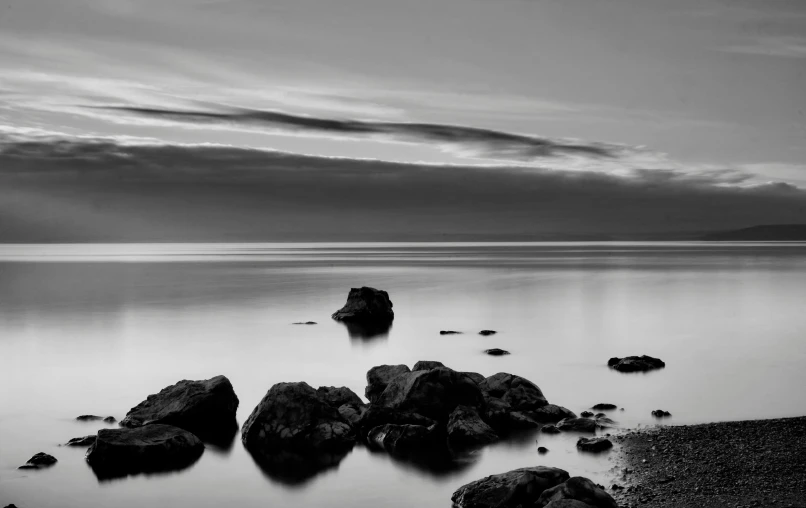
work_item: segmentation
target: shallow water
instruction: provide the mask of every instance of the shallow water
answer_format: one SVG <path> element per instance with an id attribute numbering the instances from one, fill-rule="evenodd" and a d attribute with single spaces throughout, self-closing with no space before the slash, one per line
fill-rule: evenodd
<path id="1" fill-rule="evenodd" d="M 450 506 L 450 494 L 461 485 L 489 474 L 537 464 L 556 466 L 605 484 L 610 479 L 611 454 L 582 455 L 574 447 L 576 436 L 523 435 L 487 448 L 451 468 L 436 471 L 357 447 L 336 466 L 300 483 L 288 483 L 259 469 L 237 439 L 228 450 L 209 447 L 198 463 L 180 472 L 99 482 L 83 460 L 84 449 L 60 448 L 58 444 L 109 425 L 75 422 L 74 416 L 87 413 L 120 417 L 147 395 L 181 379 L 201 379 L 224 373 L 230 378 L 241 401 L 238 417 L 242 423 L 273 383 L 304 380 L 313 386 L 344 384 L 363 396 L 366 370 L 377 364 L 438 360 L 453 368 L 488 375 L 505 370 L 538 383 L 549 401 L 579 412 L 598 402 L 612 402 L 625 409 L 611 414 L 624 428 L 657 423 L 649 412 L 660 407 L 674 414 L 668 424 L 806 415 L 806 368 L 806 244 L 596 243 L 544 244 L 284 244 L 0 246 L 0 506 L 61 507 L 220 506 L 223 500 L 236 506 L 361 507 Z M 371 285 L 389 291 L 397 317 L 389 331 L 369 338 L 328 319 L 344 302 L 349 287 Z M 645 353 L 665 359 L 668 368 L 648 374 L 622 375 L 605 367 L 608 357 Z M 60 463 L 42 472 L 15 469 L 39 450 L 55 455 Z M 491 358 L 480 351 L 492 347 L 508 349 L 512 355 Z M 535 439 L 551 450 L 546 456 L 537 455 Z M 500 331 L 490 338 L 476 335 L 484 327 Z M 440 329 L 462 330 L 464 335 L 439 336 Z M 317 320 L 316 326 L 294 326 L 291 322 Z"/>

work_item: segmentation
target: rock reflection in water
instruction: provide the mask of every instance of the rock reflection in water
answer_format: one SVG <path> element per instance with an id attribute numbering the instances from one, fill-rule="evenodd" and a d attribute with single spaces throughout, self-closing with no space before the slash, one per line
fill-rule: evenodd
<path id="1" fill-rule="evenodd" d="M 392 327 L 392 322 L 366 322 L 344 321 L 340 321 L 347 329 L 350 339 L 365 341 L 387 338 Z"/>
<path id="2" fill-rule="evenodd" d="M 299 452 L 287 450 L 279 450 L 263 453 L 247 449 L 255 463 L 270 480 L 289 486 L 297 487 L 305 484 L 318 475 L 328 470 L 337 468 L 340 463 L 352 450 L 353 446 L 351 445 L 341 449 L 317 452 Z"/>

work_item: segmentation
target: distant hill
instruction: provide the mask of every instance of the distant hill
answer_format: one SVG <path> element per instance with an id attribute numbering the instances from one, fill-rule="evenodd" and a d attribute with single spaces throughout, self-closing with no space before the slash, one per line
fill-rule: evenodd
<path id="1" fill-rule="evenodd" d="M 806 241 L 806 224 L 780 224 L 778 225 L 760 225 L 737 230 L 714 233 L 703 236 L 701 239 L 708 241 Z"/>

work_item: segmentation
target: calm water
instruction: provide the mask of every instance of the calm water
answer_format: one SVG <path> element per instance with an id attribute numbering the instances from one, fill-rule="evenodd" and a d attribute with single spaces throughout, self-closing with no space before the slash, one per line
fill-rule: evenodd
<path id="1" fill-rule="evenodd" d="M 238 418 L 242 423 L 272 383 L 304 380 L 313 385 L 346 385 L 363 396 L 366 370 L 377 364 L 438 360 L 455 369 L 491 374 L 504 371 L 524 376 L 540 386 L 549 400 L 578 412 L 598 402 L 613 402 L 626 409 L 612 416 L 626 427 L 655 424 L 649 412 L 659 407 L 673 412 L 669 424 L 806 415 L 806 306 L 806 244 L 593 244 L 323 244 L 0 246 L 0 506 L 13 502 L 22 507 L 61 507 L 222 506 L 375 507 L 450 506 L 450 493 L 465 482 L 518 467 L 545 463 L 607 483 L 613 463 L 609 455 L 583 456 L 574 449 L 575 436 L 528 435 L 487 448 L 450 471 L 431 472 L 357 446 L 339 465 L 299 485 L 289 485 L 260 471 L 237 439 L 229 450 L 208 449 L 198 462 L 185 471 L 99 483 L 83 460 L 84 450 L 56 446 L 106 425 L 73 421 L 78 414 L 114 415 L 118 419 L 147 395 L 181 379 L 201 379 L 224 373 L 230 378 L 241 401 Z M 370 285 L 390 291 L 397 317 L 387 333 L 367 339 L 328 318 L 343 303 L 350 286 Z M 645 353 L 666 360 L 667 369 L 646 375 L 621 375 L 605 367 L 608 357 Z M 57 456 L 59 463 L 46 471 L 25 472 L 14 469 L 40 450 Z M 513 352 L 509 357 L 488 357 L 480 351 L 497 346 Z M 465 335 L 439 336 L 439 329 L 463 330 Z M 535 438 L 552 451 L 538 457 Z M 485 338 L 475 333 L 486 327 L 500 334 Z M 292 326 L 290 322 L 319 321 L 317 326 Z"/>

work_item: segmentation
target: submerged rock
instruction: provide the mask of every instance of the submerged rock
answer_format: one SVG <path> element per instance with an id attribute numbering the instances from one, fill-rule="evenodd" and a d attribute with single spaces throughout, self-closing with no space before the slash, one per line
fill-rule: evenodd
<path id="1" fill-rule="evenodd" d="M 583 451 L 596 452 L 604 451 L 612 448 L 613 444 L 609 439 L 602 437 L 588 438 L 580 437 L 576 444 L 577 448 Z"/>
<path id="2" fill-rule="evenodd" d="M 173 426 L 161 424 L 151 424 L 136 428 L 104 429 L 99 430 L 96 440 L 88 450 L 86 458 L 93 470 L 99 478 L 109 478 L 144 472 L 154 472 L 181 469 L 190 465 L 202 455 L 204 446 L 199 438 L 186 430 Z"/>
<path id="3" fill-rule="evenodd" d="M 490 349 L 484 350 L 485 353 L 489 355 L 496 356 L 508 355 L 511 353 L 507 351 L 502 349 L 497 348 L 494 348 Z"/>
<path id="4" fill-rule="evenodd" d="M 619 508 L 614 499 L 606 492 L 588 479 L 583 477 L 573 477 L 561 484 L 545 490 L 540 496 L 534 506 L 537 508 L 565 506 L 572 507 L 573 504 L 559 504 L 560 501 L 576 501 L 592 508 Z"/>
<path id="5" fill-rule="evenodd" d="M 362 287 L 360 288 L 351 288 L 347 298 L 346 304 L 332 315 L 332 319 L 343 321 L 376 322 L 391 322 L 394 318 L 393 305 L 387 292 L 369 287 Z"/>
<path id="6" fill-rule="evenodd" d="M 664 410 L 658 409 L 657 410 L 653 410 L 651 413 L 653 417 L 659 418 L 668 417 L 672 416 L 670 412 Z"/>
<path id="7" fill-rule="evenodd" d="M 440 333 L 440 335 L 450 335 L 461 334 L 464 332 L 449 330 L 442 330 L 438 333 Z"/>
<path id="8" fill-rule="evenodd" d="M 299 322 L 291 323 L 294 325 L 315 325 L 318 323 L 313 321 L 312 321 L 309 321 L 305 322 Z"/>
<path id="9" fill-rule="evenodd" d="M 642 356 L 632 356 L 621 358 L 613 357 L 608 362 L 608 366 L 613 369 L 622 372 L 644 372 L 665 367 L 665 363 L 659 359 L 644 355 Z"/>
<path id="10" fill-rule="evenodd" d="M 602 411 L 603 410 L 614 410 L 618 407 L 616 405 L 608 403 L 598 403 L 592 407 L 591 409 Z"/>
<path id="11" fill-rule="evenodd" d="M 230 382 L 225 376 L 219 375 L 208 380 L 198 381 L 183 380 L 152 395 L 130 410 L 120 424 L 123 427 L 133 428 L 151 424 L 159 424 L 172 425 L 190 431 L 204 439 L 217 440 L 225 438 L 231 439 L 237 428 L 235 417 L 239 402 Z"/>
<path id="12" fill-rule="evenodd" d="M 51 466 L 57 462 L 57 459 L 51 455 L 43 452 L 39 452 L 34 455 L 23 465 L 18 467 L 18 469 L 40 469 L 45 468 Z"/>
<path id="13" fill-rule="evenodd" d="M 69 440 L 64 446 L 81 447 L 88 446 L 92 445 L 95 441 L 97 436 L 95 435 L 86 435 L 88 436 L 74 438 Z"/>
<path id="14" fill-rule="evenodd" d="M 484 329 L 486 330 L 481 330 L 478 335 L 487 336 L 493 335 L 497 333 L 497 331 L 492 330 L 488 330 Z"/>
<path id="15" fill-rule="evenodd" d="M 333 407 L 338 408 L 346 404 L 360 405 L 364 404 L 360 397 L 348 388 L 346 387 L 329 387 L 321 386 L 316 391 L 320 398 Z"/>
<path id="16" fill-rule="evenodd" d="M 382 365 L 371 368 L 366 374 L 367 384 L 365 391 L 365 395 L 370 402 L 374 403 L 383 392 L 391 381 L 400 375 L 411 372 L 408 366 L 402 364 L 398 365 Z"/>
<path id="17" fill-rule="evenodd" d="M 453 448 L 459 448 L 481 446 L 497 441 L 499 437 L 491 427 L 482 420 L 478 412 L 475 408 L 459 405 L 450 415 L 447 425 L 448 443 Z"/>
<path id="18" fill-rule="evenodd" d="M 562 469 L 540 466 L 518 469 L 504 473 L 490 476 L 472 482 L 461 487 L 453 493 L 451 499 L 457 508 L 514 508 L 520 506 L 532 506 L 546 490 L 559 485 L 569 479 L 568 473 Z"/>

